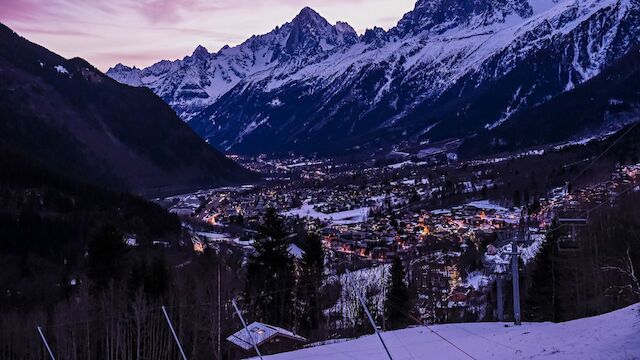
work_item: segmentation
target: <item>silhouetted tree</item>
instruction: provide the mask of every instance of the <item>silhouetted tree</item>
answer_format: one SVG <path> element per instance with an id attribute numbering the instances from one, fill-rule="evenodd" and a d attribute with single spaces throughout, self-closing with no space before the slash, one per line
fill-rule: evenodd
<path id="1" fill-rule="evenodd" d="M 124 268 L 122 262 L 127 249 L 126 245 L 123 240 L 123 235 L 114 225 L 106 225 L 99 229 L 96 234 L 89 243 L 88 250 L 87 267 L 88 265 L 87 276 L 91 281 L 96 291 L 104 290 L 112 280 L 118 280 L 122 277 L 122 273 Z"/>
<path id="2" fill-rule="evenodd" d="M 556 250 L 558 236 L 557 231 L 550 231 L 547 235 L 546 239 L 535 259 L 530 279 L 530 288 L 527 292 L 527 296 L 525 300 L 524 314 L 526 319 L 530 321 L 558 321 L 557 276 L 557 271 L 554 258 Z M 558 227 L 557 221 L 550 226 L 552 230 Z"/>
<path id="3" fill-rule="evenodd" d="M 299 325 L 300 331 L 308 335 L 322 333 L 323 315 L 321 304 L 321 290 L 323 281 L 324 261 L 325 257 L 320 236 L 316 234 L 309 234 L 303 250 L 305 251 L 300 264 L 300 273 L 297 299 L 300 313 L 299 318 Z"/>
<path id="4" fill-rule="evenodd" d="M 246 289 L 245 293 L 250 311 L 249 318 L 280 326 L 291 327 L 293 320 L 293 297 L 295 282 L 293 259 L 289 255 L 288 248 L 290 244 L 286 238 L 286 234 L 282 220 L 273 208 L 269 208 L 266 212 L 263 222 L 260 228 L 260 238 L 254 243 L 255 253 L 249 260 L 246 277 Z"/>
<path id="5" fill-rule="evenodd" d="M 410 309 L 410 302 L 408 288 L 405 282 L 405 270 L 401 261 L 397 256 L 393 260 L 388 280 L 389 287 L 386 294 L 385 305 L 385 315 L 387 328 L 392 329 L 397 329 L 405 327 L 408 323 L 408 313 Z"/>

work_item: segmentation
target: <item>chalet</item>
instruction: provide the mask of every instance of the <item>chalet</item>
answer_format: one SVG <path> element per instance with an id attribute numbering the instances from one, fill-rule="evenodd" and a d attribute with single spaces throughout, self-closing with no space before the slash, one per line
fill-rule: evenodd
<path id="1" fill-rule="evenodd" d="M 245 328 L 241 329 L 226 339 L 235 345 L 229 349 L 229 359 L 240 359 L 255 356 L 254 343 L 263 355 L 273 354 L 282 352 L 291 351 L 300 348 L 307 340 L 307 339 L 292 332 L 278 327 L 258 322 L 253 322 Z"/>

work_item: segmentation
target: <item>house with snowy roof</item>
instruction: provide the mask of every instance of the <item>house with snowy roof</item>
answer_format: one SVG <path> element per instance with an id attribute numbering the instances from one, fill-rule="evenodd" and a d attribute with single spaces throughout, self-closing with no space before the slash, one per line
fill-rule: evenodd
<path id="1" fill-rule="evenodd" d="M 227 340 L 235 345 L 230 348 L 229 358 L 234 359 L 240 359 L 256 355 L 253 346 L 255 344 L 263 355 L 291 351 L 300 348 L 303 344 L 307 342 L 307 339 L 292 332 L 282 328 L 258 322 L 253 322 L 245 328 L 241 329 L 227 338 Z"/>

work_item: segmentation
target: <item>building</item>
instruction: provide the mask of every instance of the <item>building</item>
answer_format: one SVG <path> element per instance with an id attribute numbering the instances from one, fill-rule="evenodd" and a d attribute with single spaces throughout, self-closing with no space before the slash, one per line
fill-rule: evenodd
<path id="1" fill-rule="evenodd" d="M 230 348 L 229 359 L 238 359 L 250 357 L 256 355 L 253 346 L 253 341 L 263 355 L 272 354 L 294 350 L 300 348 L 307 340 L 307 339 L 292 332 L 275 326 L 257 322 L 253 322 L 245 328 L 241 329 L 226 339 L 237 346 Z M 248 337 L 250 332 L 252 339 Z"/>

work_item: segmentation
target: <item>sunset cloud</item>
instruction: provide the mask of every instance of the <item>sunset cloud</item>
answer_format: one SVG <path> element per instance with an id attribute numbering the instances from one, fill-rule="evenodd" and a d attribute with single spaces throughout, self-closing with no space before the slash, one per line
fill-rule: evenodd
<path id="1" fill-rule="evenodd" d="M 374 26 L 388 28 L 394 25 L 401 16 L 412 8 L 416 0 L 183 0 L 0 0 L 0 21 L 13 29 L 21 35 L 67 57 L 81 56 L 104 70 L 119 62 L 131 65 L 146 66 L 162 59 L 177 59 L 191 53 L 196 46 L 201 44 L 213 51 L 227 44 L 232 46 L 238 44 L 252 35 L 265 33 L 277 26 L 289 21 L 305 6 L 310 6 L 333 23 L 339 20 L 348 21 L 359 33 Z"/>

